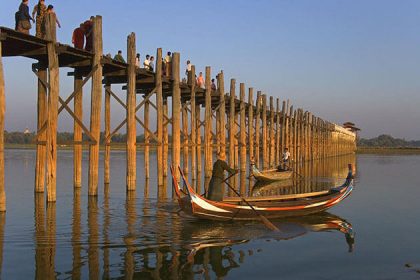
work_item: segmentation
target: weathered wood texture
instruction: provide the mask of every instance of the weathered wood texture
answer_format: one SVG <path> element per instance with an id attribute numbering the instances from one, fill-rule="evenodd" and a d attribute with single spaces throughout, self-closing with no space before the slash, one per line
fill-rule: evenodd
<path id="1" fill-rule="evenodd" d="M 127 191 L 135 190 L 136 188 L 136 118 L 136 75 L 135 71 L 136 49 L 136 37 L 134 33 L 131 33 L 127 39 L 127 58 L 128 68 L 127 75 L 128 75 L 126 103 L 127 108 L 126 111 L 126 116 L 127 122 L 126 129 L 127 133 L 126 152 L 126 163 L 127 167 L 126 172 L 126 185 Z"/>
<path id="2" fill-rule="evenodd" d="M 93 21 L 93 49 L 94 53 L 92 67 L 97 67 L 97 68 L 92 77 L 91 98 L 90 132 L 95 139 L 95 143 L 90 145 L 89 150 L 89 166 L 88 189 L 88 194 L 95 196 L 98 194 L 99 151 L 100 139 L 100 123 L 101 109 L 103 68 L 101 62 L 103 50 L 102 31 L 102 16 L 96 16 Z"/>
<path id="3" fill-rule="evenodd" d="M 179 88 L 180 80 L 180 53 L 173 53 L 172 60 L 172 164 L 177 168 L 175 168 L 177 176 L 177 180 L 180 180 L 180 175 L 177 169 L 178 166 L 180 166 L 180 128 L 181 130 L 180 123 L 181 97 L 180 86 Z"/>
<path id="4" fill-rule="evenodd" d="M 205 85 L 206 89 L 205 94 L 205 131 L 204 135 L 205 155 L 204 161 L 205 175 L 206 178 L 210 178 L 212 169 L 212 119 L 211 96 L 211 71 L 210 67 L 206 67 Z"/>
<path id="5" fill-rule="evenodd" d="M 111 130 L 110 132 L 111 126 L 111 110 L 110 106 L 111 94 L 111 85 L 106 83 L 105 88 L 105 110 L 104 114 L 105 124 L 105 139 L 106 139 L 104 144 L 105 146 L 104 159 L 104 184 L 107 184 L 106 185 L 110 183 L 110 163 L 111 145 L 110 147 L 111 141 L 110 136 Z"/>
<path id="6" fill-rule="evenodd" d="M 164 112 L 163 107 L 163 100 L 162 77 L 162 48 L 157 48 L 156 61 L 155 83 L 156 93 L 157 118 L 157 137 L 160 142 L 157 149 L 157 173 L 158 185 L 159 187 L 163 186 L 164 175 L 163 166 L 163 159 L 164 161 L 163 154 L 164 150 L 163 127 L 164 118 L 163 116 Z"/>
<path id="7" fill-rule="evenodd" d="M 46 151 L 47 147 L 45 143 L 46 143 L 47 139 L 47 130 L 45 129 L 41 130 L 46 124 L 48 117 L 48 94 L 46 84 L 42 81 L 47 81 L 47 70 L 44 68 L 40 68 L 38 71 L 38 89 L 37 112 L 37 131 L 39 131 L 37 137 L 36 166 L 35 171 L 35 192 L 40 193 L 44 192 L 45 188 L 45 182 L 46 160 Z"/>
<path id="8" fill-rule="evenodd" d="M 48 14 L 46 17 L 46 39 L 49 40 L 47 47 L 48 57 L 49 79 L 48 112 L 47 139 L 47 199 L 48 202 L 56 202 L 56 192 L 57 148 L 57 130 L 59 95 L 59 63 L 56 48 L 56 19 L 55 14 Z"/>
<path id="9" fill-rule="evenodd" d="M 74 172 L 73 177 L 73 184 L 75 188 L 80 188 L 82 184 L 82 128 L 75 120 L 73 125 L 74 129 L 74 142 L 79 144 L 75 144 L 73 150 L 73 168 Z M 83 77 L 75 70 L 74 81 L 74 88 L 75 92 L 74 101 L 74 113 L 77 118 L 81 120 L 83 119 L 83 88 L 82 90 L 83 82 Z"/>

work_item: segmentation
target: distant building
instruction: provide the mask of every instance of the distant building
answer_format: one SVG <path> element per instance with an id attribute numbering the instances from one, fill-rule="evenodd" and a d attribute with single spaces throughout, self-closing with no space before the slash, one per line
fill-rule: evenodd
<path id="1" fill-rule="evenodd" d="M 31 134 L 31 132 L 27 127 L 24 131 L 24 133 L 25 135 L 30 134 Z"/>
<path id="2" fill-rule="evenodd" d="M 362 130 L 361 129 L 355 126 L 355 124 L 351 122 L 345 122 L 343 125 L 344 128 L 356 134 L 356 138 L 358 138 L 358 131 Z"/>

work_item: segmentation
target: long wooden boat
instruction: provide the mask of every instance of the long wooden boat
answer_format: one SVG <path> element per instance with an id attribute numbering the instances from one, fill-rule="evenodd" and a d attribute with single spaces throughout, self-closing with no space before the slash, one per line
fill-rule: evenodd
<path id="1" fill-rule="evenodd" d="M 246 199 L 254 208 L 258 212 L 268 218 L 278 218 L 298 216 L 302 216 L 327 210 L 337 204 L 350 195 L 353 189 L 353 179 L 351 170 L 350 169 L 347 178 L 343 185 L 323 191 L 308 193 L 275 196 L 259 197 L 248 197 Z M 243 203 L 239 197 L 228 197 L 221 201 L 213 201 L 209 200 L 197 193 L 195 191 L 188 182 L 180 169 L 179 171 L 186 191 L 183 190 L 178 182 L 172 167 L 171 168 L 173 185 L 181 210 L 188 215 L 203 219 L 228 221 L 233 220 L 258 220 L 259 218 L 249 206 Z"/>
<path id="2" fill-rule="evenodd" d="M 255 164 L 251 163 L 251 171 L 252 175 L 257 181 L 266 182 L 270 182 L 283 180 L 290 179 L 292 176 L 293 172 L 291 171 L 278 171 L 277 169 L 273 169 L 261 171 L 257 168 Z"/>

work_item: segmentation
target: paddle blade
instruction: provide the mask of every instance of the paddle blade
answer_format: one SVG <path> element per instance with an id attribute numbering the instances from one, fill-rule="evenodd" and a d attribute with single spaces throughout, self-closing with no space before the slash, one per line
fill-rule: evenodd
<path id="1" fill-rule="evenodd" d="M 264 216 L 263 215 L 259 215 L 259 216 L 261 220 L 267 228 L 268 228 L 274 231 L 280 232 L 280 229 L 277 227 L 272 223 Z"/>

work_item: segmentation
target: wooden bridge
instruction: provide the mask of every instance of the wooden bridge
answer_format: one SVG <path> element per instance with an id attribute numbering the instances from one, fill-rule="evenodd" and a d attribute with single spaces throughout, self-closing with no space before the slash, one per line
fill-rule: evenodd
<path id="1" fill-rule="evenodd" d="M 299 108 L 294 108 L 288 101 L 282 101 L 257 91 L 255 101 L 253 88 L 249 88 L 247 101 L 245 83 L 239 84 L 239 99 L 236 95 L 236 79 L 230 79 L 230 91 L 226 94 L 223 71 L 217 73 L 217 90 L 211 90 L 211 67 L 205 68 L 205 90 L 196 86 L 195 79 L 195 69 L 193 65 L 187 82 L 180 82 L 180 53 L 172 54 L 171 76 L 162 75 L 162 49 L 157 49 L 156 60 L 156 71 L 152 72 L 135 66 L 136 46 L 135 34 L 131 33 L 127 39 L 127 63 L 121 63 L 103 55 L 102 26 L 102 16 L 96 16 L 93 21 L 93 52 L 74 48 L 56 41 L 55 15 L 47 15 L 46 39 L 42 39 L 0 26 L 0 211 L 6 211 L 4 184 L 4 128 L 5 92 L 2 57 L 20 56 L 36 60 L 32 69 L 38 80 L 37 151 L 35 177 L 35 192 L 44 192 L 46 185 L 48 202 L 56 202 L 57 130 L 57 118 L 64 110 L 74 119 L 74 188 L 81 188 L 82 160 L 82 144 L 89 144 L 88 194 L 92 196 L 98 195 L 98 182 L 101 112 L 104 92 L 105 149 L 104 179 L 105 185 L 110 183 L 110 156 L 112 136 L 125 126 L 127 131 L 127 169 L 126 184 L 128 192 L 136 189 L 136 157 L 137 145 L 144 149 L 145 170 L 141 177 L 150 178 L 149 156 L 151 147 L 157 147 L 156 169 L 159 193 L 166 192 L 164 186 L 168 170 L 168 154 L 171 147 L 171 164 L 182 165 L 185 174 L 190 174 L 197 187 L 201 186 L 202 151 L 204 155 L 204 173 L 206 179 L 211 176 L 213 152 L 227 152 L 230 166 L 240 166 L 241 182 L 245 180 L 247 157 L 253 157 L 258 165 L 263 169 L 279 165 L 283 148 L 288 147 L 296 164 L 305 161 L 355 152 L 355 134 Z M 75 70 L 67 75 L 74 78 L 74 91 L 64 98 L 59 85 L 59 67 L 68 67 Z M 110 109 L 112 97 L 126 110 L 126 118 L 116 127 L 111 130 Z M 83 123 L 82 100 L 84 86 L 91 80 L 91 105 L 89 126 Z M 111 85 L 123 84 L 127 92 L 125 102 L 112 91 Z M 144 143 L 136 143 L 136 122 L 144 128 Z M 150 108 L 156 110 L 156 127 L 150 127 Z M 141 108 L 144 117 L 137 116 Z M 171 115 L 169 112 L 169 100 L 171 105 Z M 82 134 L 88 138 L 83 142 Z M 204 107 L 204 120 L 201 114 Z"/>

